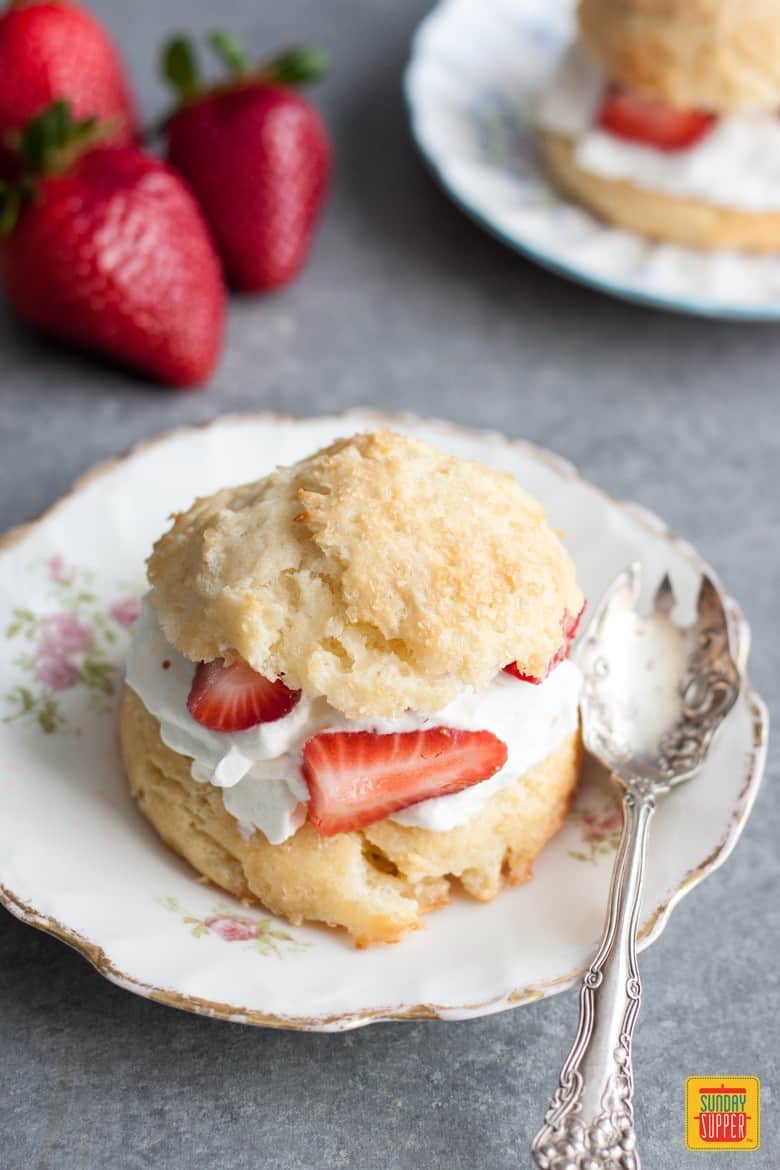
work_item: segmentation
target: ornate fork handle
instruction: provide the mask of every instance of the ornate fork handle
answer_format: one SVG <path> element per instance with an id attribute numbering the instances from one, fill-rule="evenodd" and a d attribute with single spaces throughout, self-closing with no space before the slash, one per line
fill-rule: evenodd
<path id="1" fill-rule="evenodd" d="M 577 1034 L 562 1071 L 543 1125 L 532 1144 L 532 1153 L 540 1170 L 641 1170 L 634 1131 L 633 1104 L 632 1036 L 640 1005 L 641 989 L 636 952 L 636 939 L 644 876 L 647 835 L 655 804 L 655 792 L 650 785 L 639 783 L 627 789 L 623 800 L 624 827 L 612 877 L 606 921 L 601 944 L 581 984 Z"/>

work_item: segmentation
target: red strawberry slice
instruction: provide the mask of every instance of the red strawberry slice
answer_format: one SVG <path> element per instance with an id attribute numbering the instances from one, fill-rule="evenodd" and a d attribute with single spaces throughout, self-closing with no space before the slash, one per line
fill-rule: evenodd
<path id="1" fill-rule="evenodd" d="M 540 685 L 549 675 L 555 667 L 567 658 L 578 629 L 587 602 L 583 602 L 581 609 L 576 616 L 571 615 L 567 610 L 564 614 L 561 624 L 564 641 L 550 660 L 542 676 L 535 676 L 524 673 L 520 670 L 516 662 L 508 664 L 503 670 L 522 681 L 536 685 Z"/>
<path id="2" fill-rule="evenodd" d="M 299 701 L 301 692 L 289 689 L 280 679 L 272 681 L 253 670 L 242 658 L 226 667 L 222 658 L 209 662 L 201 662 L 196 669 L 187 702 L 189 712 L 196 721 L 210 730 L 225 732 L 245 730 L 261 723 L 273 722 L 288 714 Z"/>
<path id="3" fill-rule="evenodd" d="M 679 110 L 660 101 L 646 98 L 624 89 L 614 87 L 608 90 L 597 117 L 598 125 L 618 137 L 642 143 L 663 151 L 673 151 L 685 149 L 695 144 L 708 132 L 715 120 L 713 116 L 697 110 Z"/>
<path id="4" fill-rule="evenodd" d="M 369 732 L 325 732 L 314 736 L 304 744 L 302 771 L 310 792 L 309 818 L 320 835 L 329 836 L 363 827 L 426 799 L 451 794 L 491 777 L 506 763 L 507 746 L 492 733 L 485 731 L 467 731 L 437 727 L 428 730 L 388 734 Z"/>

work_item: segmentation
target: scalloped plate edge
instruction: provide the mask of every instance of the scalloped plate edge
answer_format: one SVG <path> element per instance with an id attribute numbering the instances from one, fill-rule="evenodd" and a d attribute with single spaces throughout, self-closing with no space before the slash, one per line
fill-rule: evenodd
<path id="1" fill-rule="evenodd" d="M 488 1015 L 542 999 L 573 986 L 585 968 L 577 968 L 555 979 L 514 989 L 488 1001 L 445 1008 L 434 1004 L 391 1006 L 333 1016 L 303 1017 L 269 1014 L 182 994 L 173 989 L 149 985 L 118 969 L 100 945 L 37 909 L 0 883 L 0 902 L 15 918 L 66 943 L 86 958 L 101 975 L 116 985 L 150 1000 L 208 1017 L 253 1025 L 305 1031 L 340 1032 L 378 1022 L 427 1019 L 466 1020 Z M 635 502 L 616 500 L 588 481 L 568 461 L 526 440 L 508 438 L 499 432 L 465 427 L 445 420 L 424 418 L 408 413 L 393 413 L 356 409 L 339 415 L 317 416 L 317 421 L 373 426 L 422 423 L 428 428 L 447 434 L 479 434 L 523 452 L 565 478 L 581 482 L 610 504 L 631 513 L 637 522 L 678 549 L 701 573 L 708 573 L 720 591 L 730 617 L 732 635 L 741 667 L 745 661 L 750 641 L 749 626 L 737 602 L 723 588 L 717 575 L 690 543 L 674 534 L 659 516 Z M 768 709 L 745 675 L 742 686 L 752 714 L 752 746 L 746 765 L 745 780 L 734 805 L 729 826 L 715 848 L 683 877 L 675 889 L 647 915 L 640 932 L 640 950 L 659 937 L 679 900 L 726 861 L 737 842 L 755 801 L 765 764 L 769 724 Z M 158 444 L 211 426 L 240 425 L 248 421 L 302 423 L 312 418 L 269 412 L 232 413 L 197 424 L 172 429 L 130 447 L 125 453 L 97 464 L 75 481 L 69 490 L 33 521 L 13 528 L 0 539 L 0 555 L 96 479 Z"/>

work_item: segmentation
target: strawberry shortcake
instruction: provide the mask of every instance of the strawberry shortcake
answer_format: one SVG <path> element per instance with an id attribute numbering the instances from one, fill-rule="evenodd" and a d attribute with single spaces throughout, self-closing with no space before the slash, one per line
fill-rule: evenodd
<path id="1" fill-rule="evenodd" d="M 551 176 L 563 191 L 609 222 L 655 239 L 701 248 L 729 247 L 766 253 L 780 250 L 780 7 L 775 0 L 579 0 L 579 38 L 566 54 L 541 100 L 538 115 L 542 152 Z"/>
<path id="2" fill-rule="evenodd" d="M 307 920 L 345 928 L 359 945 L 395 940 L 421 924 L 421 914 L 446 902 L 454 885 L 481 901 L 493 898 L 504 883 L 528 880 L 533 860 L 564 820 L 580 771 L 579 670 L 567 656 L 584 603 L 571 559 L 537 503 L 510 475 L 442 453 L 417 439 L 384 431 L 347 438 L 261 480 L 196 501 L 157 542 L 147 565 L 151 588 L 134 629 L 121 714 L 122 749 L 133 796 L 162 838 L 214 884 L 296 922 Z"/>

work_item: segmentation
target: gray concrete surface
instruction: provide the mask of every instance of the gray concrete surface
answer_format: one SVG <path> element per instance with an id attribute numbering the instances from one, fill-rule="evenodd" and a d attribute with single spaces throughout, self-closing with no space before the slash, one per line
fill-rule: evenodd
<path id="1" fill-rule="evenodd" d="M 211 387 L 197 394 L 164 394 L 124 374 L 38 341 L 0 310 L 0 520 L 3 528 L 35 516 L 90 464 L 170 426 L 245 407 L 320 414 L 362 404 L 418 411 L 527 436 L 562 453 L 607 491 L 643 501 L 699 546 L 746 608 L 754 629 L 752 675 L 778 714 L 777 651 L 780 507 L 778 490 L 780 329 L 676 318 L 620 304 L 543 273 L 479 232 L 438 191 L 409 144 L 398 84 L 412 29 L 426 7 L 422 0 L 291 0 L 284 4 L 223 0 L 217 17 L 208 0 L 102 0 L 95 4 L 125 46 L 148 116 L 160 110 L 163 96 L 154 76 L 155 46 L 169 29 L 230 24 L 257 47 L 308 37 L 329 46 L 335 65 L 319 96 L 336 140 L 337 178 L 312 264 L 299 284 L 268 300 L 233 300 L 226 357 Z M 510 1170 L 530 1165 L 526 1151 L 571 1034 L 577 1004 L 573 993 L 476 1023 L 384 1025 L 344 1036 L 299 1035 L 250 1030 L 189 1016 L 142 1001 L 104 982 L 78 955 L 0 912 L 0 1164 L 7 1170 Z M 774 751 L 755 813 L 733 858 L 676 910 L 665 934 L 642 959 L 646 998 L 636 1040 L 637 1113 L 646 1170 L 689 1170 L 710 1161 L 683 1148 L 682 1093 L 686 1074 L 758 1074 L 763 1080 L 763 1146 L 757 1154 L 711 1159 L 721 1168 L 778 1166 L 778 938 L 780 934 L 778 756 Z"/>

